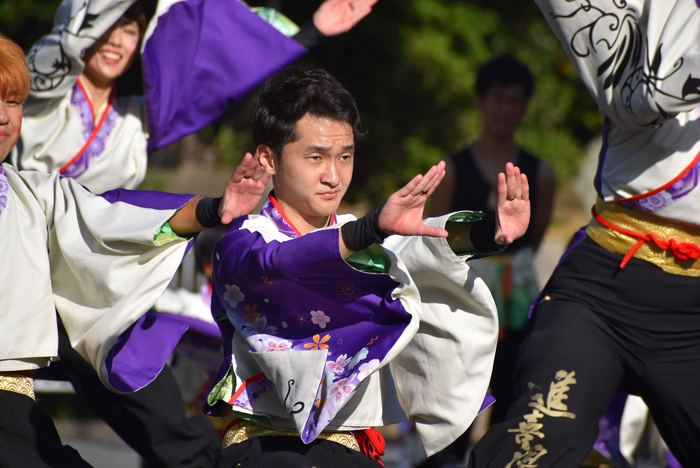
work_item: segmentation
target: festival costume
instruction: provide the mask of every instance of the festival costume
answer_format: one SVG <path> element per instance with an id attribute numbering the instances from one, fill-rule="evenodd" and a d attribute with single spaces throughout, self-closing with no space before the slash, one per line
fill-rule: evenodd
<path id="1" fill-rule="evenodd" d="M 512 375 L 519 347 L 524 335 L 524 329 L 529 313 L 530 306 L 539 293 L 539 289 L 533 265 L 534 252 L 531 245 L 531 235 L 529 230 L 507 247 L 503 254 L 470 261 L 470 265 L 486 283 L 496 303 L 501 331 L 498 344 L 491 384 L 491 392 L 496 399 L 496 404 L 492 407 L 491 422 L 495 423 L 503 421 L 506 412 L 514 397 L 512 389 Z M 493 215 L 493 208 L 489 209 L 488 196 L 496 191 L 492 183 L 483 179 L 473 159 L 472 148 L 468 147 L 451 157 L 455 170 L 456 188 L 450 211 L 455 211 L 458 206 L 464 206 Z M 517 160 L 512 162 L 532 181 L 529 195 L 534 217 L 539 198 L 539 188 L 536 182 L 541 161 L 520 148 Z"/>
<path id="2" fill-rule="evenodd" d="M 301 236 L 287 220 L 271 195 L 260 214 L 240 218 L 215 246 L 212 310 L 223 334 L 225 359 L 209 398 L 211 413 L 226 417 L 231 423 L 225 442 L 224 461 L 228 452 L 241 450 L 235 442 L 250 440 L 245 434 L 252 430 L 263 436 L 293 435 L 299 448 L 328 439 L 353 451 L 358 443 L 370 456 L 378 445 L 362 442 L 372 435 L 371 427 L 401 422 L 407 415 L 415 424 L 426 451 L 431 454 L 443 448 L 465 431 L 477 414 L 492 398 L 485 399 L 498 331 L 495 306 L 486 286 L 441 238 L 393 236 L 343 260 L 338 249 L 339 224 L 355 219 L 351 215 L 334 216 L 330 227 Z M 483 219 L 480 213 L 466 213 L 461 216 L 468 223 Z M 426 220 L 428 225 L 444 226 L 449 216 Z M 254 461 L 248 454 L 238 454 L 230 462 Z"/>
<path id="3" fill-rule="evenodd" d="M 96 109 L 79 78 L 84 69 L 83 55 L 124 13 L 135 1 L 95 0 L 65 0 L 58 9 L 53 30 L 33 47 L 28 56 L 32 82 L 31 93 L 25 106 L 22 137 L 9 157 L 13 164 L 23 169 L 45 172 L 57 171 L 76 180 L 97 194 L 116 188 L 136 188 L 144 178 L 147 164 L 147 152 L 169 144 L 207 125 L 221 114 L 231 102 L 295 60 L 318 42 L 320 33 L 308 24 L 300 28 L 269 8 L 251 9 L 237 0 L 160 0 L 142 42 L 145 97 L 117 96 L 114 91 L 102 109 Z M 220 442 L 186 417 L 177 387 L 172 385 L 172 370 L 167 367 L 150 388 L 128 395 L 115 396 L 94 384 L 98 379 L 79 355 L 66 349 L 67 356 L 48 373 L 61 373 L 72 382 L 77 392 L 152 466 L 214 466 L 220 453 Z M 179 326 L 195 328 L 206 322 L 211 313 L 188 308 L 189 319 Z M 143 427 L 150 428 L 146 437 L 135 436 Z"/>
<path id="4" fill-rule="evenodd" d="M 523 346 L 516 370 L 518 396 L 503 424 L 492 426 L 472 453 L 471 467 L 576 467 L 586 458 L 598 434 L 598 422 L 619 387 L 644 398 L 664 439 L 683 466 L 700 465 L 700 407 L 695 394 L 699 379 L 693 369 L 700 351 L 700 316 L 697 311 L 699 285 L 700 223 L 697 209 L 700 120 L 694 111 L 700 101 L 697 42 L 700 29 L 700 5 L 691 0 L 668 1 L 648 0 L 570 2 L 537 1 L 588 89 L 606 116 L 606 133 L 595 182 L 600 197 L 588 228 L 579 232 L 533 308 L 529 334 Z"/>
<path id="5" fill-rule="evenodd" d="M 8 331 L 0 343 L 0 378 L 3 397 L 9 391 L 28 399 L 33 397 L 31 371 L 47 366 L 58 354 L 57 311 L 66 327 L 72 346 L 96 369 L 103 384 L 116 391 L 127 392 L 143 387 L 157 376 L 186 327 L 164 315 L 156 319 L 145 314 L 166 287 L 179 265 L 188 247 L 188 242 L 168 231 L 167 220 L 193 197 L 189 196 L 117 190 L 95 197 L 72 179 L 35 172 L 19 172 L 4 163 L 0 168 L 0 230 L 3 240 L 1 246 L 5 267 L 0 274 L 3 293 L 0 329 Z M 19 437 L 25 444 L 13 442 L 12 436 L 25 422 L 3 418 L 1 431 L 3 467 L 17 452 L 26 467 L 33 457 L 41 458 L 41 449 L 22 451 L 32 444 L 31 438 Z M 26 411 L 36 412 L 34 405 L 26 405 Z M 149 355 L 148 363 L 143 361 L 143 355 Z M 16 406 L 6 411 L 19 411 Z"/>
<path id="6" fill-rule="evenodd" d="M 116 188 L 136 188 L 145 177 L 148 152 L 166 145 L 200 129 L 219 117 L 230 103 L 305 53 L 307 49 L 289 37 L 299 31 L 298 27 L 270 9 L 254 11 L 238 0 L 160 0 L 143 40 L 142 51 L 145 97 L 111 95 L 103 109 L 95 109 L 79 78 L 85 67 L 82 57 L 85 51 L 107 32 L 135 0 L 64 0 L 57 12 L 52 33 L 39 40 L 27 55 L 33 84 L 25 107 L 22 136 L 9 159 L 19 169 L 46 172 L 58 171 L 77 180 L 93 192 L 99 193 Z"/>

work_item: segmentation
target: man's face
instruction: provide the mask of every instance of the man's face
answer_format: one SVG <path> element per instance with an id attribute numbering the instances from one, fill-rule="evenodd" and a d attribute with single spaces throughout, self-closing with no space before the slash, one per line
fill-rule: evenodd
<path id="1" fill-rule="evenodd" d="M 140 28 L 137 22 L 122 15 L 113 28 L 106 33 L 90 48 L 85 52 L 86 64 L 84 73 L 93 83 L 104 85 L 112 83 L 128 69 L 135 57 L 140 38 Z"/>
<path id="2" fill-rule="evenodd" d="M 527 99 L 525 86 L 521 84 L 511 84 L 493 83 L 484 95 L 477 95 L 476 103 L 482 114 L 483 120 L 483 127 L 484 133 L 500 138 L 511 138 L 517 130 L 527 109 Z"/>
<path id="3" fill-rule="evenodd" d="M 4 161 L 19 139 L 21 127 L 23 111 L 23 103 L 17 99 L 4 97 L 0 90 L 0 162 Z"/>
<path id="4" fill-rule="evenodd" d="M 298 140 L 285 146 L 280 159 L 266 146 L 261 144 L 258 150 L 260 161 L 267 173 L 272 174 L 276 197 L 288 218 L 293 222 L 300 217 L 309 224 L 313 226 L 323 225 L 329 216 L 336 211 L 351 181 L 355 146 L 353 133 L 349 124 L 324 117 L 318 117 L 307 114 L 295 124 Z"/>

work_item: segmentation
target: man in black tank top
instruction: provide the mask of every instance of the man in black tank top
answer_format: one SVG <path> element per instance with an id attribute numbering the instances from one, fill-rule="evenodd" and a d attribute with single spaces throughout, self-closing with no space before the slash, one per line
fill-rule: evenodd
<path id="1" fill-rule="evenodd" d="M 526 66 L 510 56 L 501 56 L 483 65 L 478 71 L 475 102 L 482 115 L 482 133 L 476 142 L 451 156 L 447 161 L 445 178 L 433 195 L 428 212 L 429 216 L 436 216 L 466 208 L 493 214 L 497 203 L 497 173 L 508 162 L 518 165 L 530 180 L 531 222 L 526 234 L 508 247 L 506 253 L 512 254 L 509 261 L 496 260 L 499 264 L 489 263 L 482 265 L 470 261 L 470 265 L 484 279 L 492 292 L 498 308 L 501 330 L 491 383 L 491 393 L 497 398 L 492 410 L 491 423 L 501 422 L 514 398 L 512 376 L 530 305 L 539 292 L 532 268 L 532 256 L 541 243 L 552 212 L 555 182 L 552 167 L 517 146 L 515 134 L 525 114 L 534 85 L 534 79 Z M 420 468 L 439 466 L 446 463 L 462 461 L 469 441 L 469 431 L 448 448 L 425 461 Z"/>

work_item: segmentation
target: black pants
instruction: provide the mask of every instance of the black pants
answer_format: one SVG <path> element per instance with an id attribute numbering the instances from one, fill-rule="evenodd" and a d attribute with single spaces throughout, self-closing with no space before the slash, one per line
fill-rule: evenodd
<path id="1" fill-rule="evenodd" d="M 578 467 L 588 455 L 598 434 L 598 422 L 619 387 L 643 397 L 671 450 L 685 467 L 700 466 L 700 400 L 697 396 L 700 380 L 700 279 L 668 274 L 646 262 L 634 259 L 623 269 L 618 269 L 622 256 L 608 252 L 586 237 L 560 264 L 546 288 L 548 298 L 537 307 L 530 325 L 530 332 L 522 346 L 516 368 L 516 400 L 508 411 L 505 422 L 492 426 L 470 455 L 470 467 Z"/>
<path id="2" fill-rule="evenodd" d="M 59 353 L 61 360 L 53 364 L 73 385 L 78 395 L 129 445 L 144 459 L 150 468 L 170 467 L 187 468 L 207 468 L 216 466 L 221 454 L 221 440 L 216 430 L 204 416 L 191 418 L 186 417 L 182 398 L 171 368 L 166 366 L 153 382 L 134 393 L 120 394 L 108 390 L 101 382 L 92 366 L 71 347 L 63 326 L 60 324 Z"/>
<path id="3" fill-rule="evenodd" d="M 84 461 L 76 450 L 62 444 L 51 417 L 43 410 L 29 397 L 8 391 L 0 391 L 0 468 L 88 468 L 92 466 Z"/>
<path id="4" fill-rule="evenodd" d="M 325 440 L 317 440 L 307 445 L 303 443 L 299 437 L 283 436 L 255 437 L 243 442 L 229 446 L 223 453 L 220 468 L 266 468 L 270 467 L 279 468 L 306 468 L 314 466 L 320 468 L 381 468 L 380 464 L 366 455 L 337 443 Z"/>

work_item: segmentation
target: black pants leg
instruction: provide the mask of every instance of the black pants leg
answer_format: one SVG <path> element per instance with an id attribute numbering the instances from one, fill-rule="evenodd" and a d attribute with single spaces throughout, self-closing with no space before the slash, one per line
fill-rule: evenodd
<path id="1" fill-rule="evenodd" d="M 623 363 L 616 349 L 609 342 L 610 329 L 607 324 L 580 304 L 553 300 L 547 302 L 538 308 L 532 332 L 525 340 L 518 363 L 516 377 L 516 400 L 509 410 L 504 422 L 491 426 L 484 437 L 475 447 L 470 456 L 470 466 L 479 467 L 531 466 L 564 468 L 577 467 L 585 460 L 598 434 L 598 421 L 605 411 L 624 375 Z"/>
<path id="2" fill-rule="evenodd" d="M 62 360 L 55 364 L 68 376 L 76 391 L 94 411 L 110 425 L 114 431 L 144 459 L 150 468 L 200 468 L 215 467 L 221 455 L 221 440 L 216 430 L 205 417 L 187 418 L 179 388 L 171 368 L 166 366 L 156 379 L 145 387 L 133 393 L 123 394 L 114 393 L 105 387 L 90 364 L 71 347 L 65 331 L 61 324 L 59 339 L 59 354 Z"/>
<path id="3" fill-rule="evenodd" d="M 43 410 L 29 397 L 8 391 L 0 390 L 0 468 L 91 468 L 90 464 L 83 460 L 77 451 L 71 447 L 63 445 L 51 417 Z"/>

